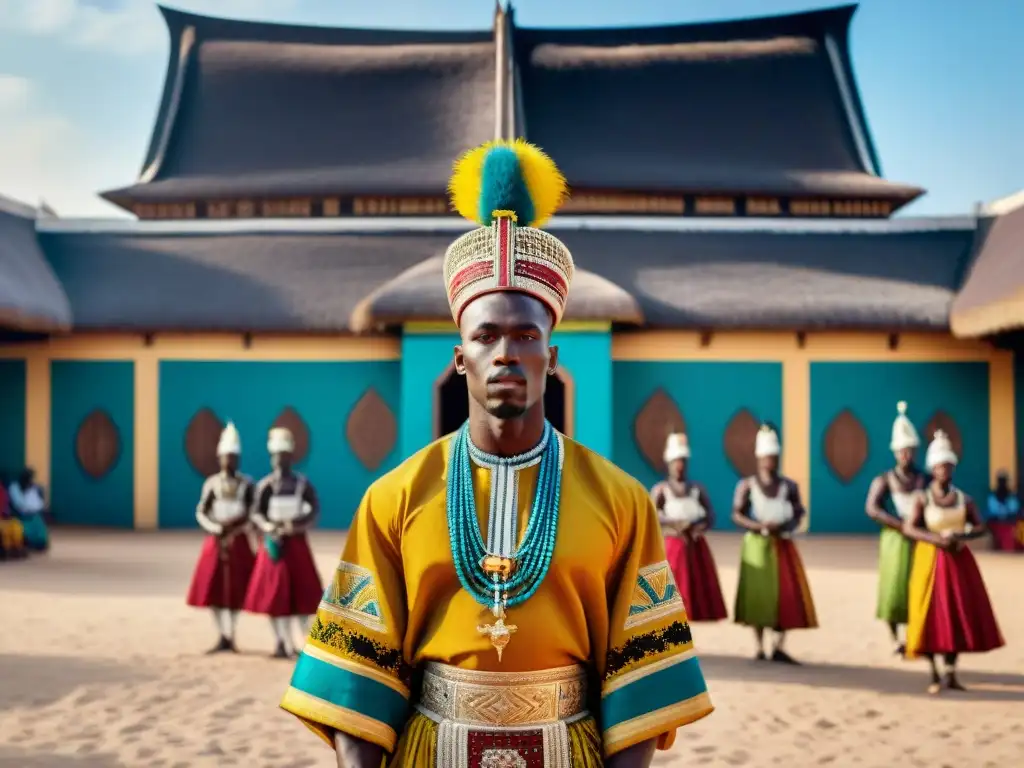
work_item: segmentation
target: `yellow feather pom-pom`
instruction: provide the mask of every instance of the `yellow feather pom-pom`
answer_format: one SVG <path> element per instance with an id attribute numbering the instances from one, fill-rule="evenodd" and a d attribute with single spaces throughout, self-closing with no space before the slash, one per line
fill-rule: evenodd
<path id="1" fill-rule="evenodd" d="M 521 139 L 517 139 L 512 146 L 518 158 L 527 187 L 534 206 L 534 218 L 528 225 L 534 227 L 540 226 L 554 215 L 568 197 L 568 186 L 565 178 L 551 158 L 540 148 Z"/>
<path id="2" fill-rule="evenodd" d="M 466 153 L 455 162 L 449 185 L 449 192 L 453 208 L 462 216 L 482 226 L 489 225 L 491 211 L 481 204 L 481 196 L 493 190 L 484 190 L 484 168 L 488 153 L 497 147 L 514 152 L 525 189 L 532 205 L 532 215 L 529 221 L 519 221 L 523 225 L 536 227 L 548 220 L 564 202 L 568 195 L 567 182 L 552 159 L 539 148 L 522 139 L 514 141 L 499 140 L 489 142 Z M 508 179 L 488 179 L 501 184 Z"/>
<path id="3" fill-rule="evenodd" d="M 479 214 L 479 201 L 482 183 L 482 175 L 484 160 L 487 152 L 496 142 L 489 142 L 466 153 L 455 162 L 448 188 L 452 206 L 461 216 L 480 225 L 485 225 Z"/>

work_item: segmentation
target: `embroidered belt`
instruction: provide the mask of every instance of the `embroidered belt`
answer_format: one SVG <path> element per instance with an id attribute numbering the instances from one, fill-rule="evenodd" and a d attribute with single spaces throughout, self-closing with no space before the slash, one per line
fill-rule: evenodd
<path id="1" fill-rule="evenodd" d="M 567 724 L 586 717 L 587 675 L 583 667 L 573 666 L 528 673 L 491 673 L 460 669 L 429 662 L 424 668 L 422 690 L 417 709 L 438 724 L 437 766 L 445 768 L 569 768 L 570 760 Z"/>

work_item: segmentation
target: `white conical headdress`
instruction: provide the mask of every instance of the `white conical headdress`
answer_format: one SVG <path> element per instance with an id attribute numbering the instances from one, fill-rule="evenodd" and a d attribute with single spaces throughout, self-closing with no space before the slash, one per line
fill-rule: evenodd
<path id="1" fill-rule="evenodd" d="M 906 415 L 908 404 L 904 401 L 899 401 L 897 405 L 898 414 L 892 426 L 890 449 L 895 452 L 908 448 L 917 448 L 920 444 L 920 438 L 913 424 Z"/>
<path id="2" fill-rule="evenodd" d="M 222 430 L 217 447 L 217 456 L 232 454 L 240 456 L 241 450 L 240 436 L 233 422 L 229 421 L 225 428 Z"/>
<path id="3" fill-rule="evenodd" d="M 687 436 L 682 433 L 673 433 L 668 436 L 664 450 L 663 458 L 666 464 L 677 459 L 687 459 L 691 456 Z"/>
<path id="4" fill-rule="evenodd" d="M 275 427 L 269 430 L 267 449 L 270 454 L 285 453 L 290 453 L 294 452 L 294 439 L 292 434 L 289 429 L 282 427 Z"/>
<path id="5" fill-rule="evenodd" d="M 927 449 L 926 458 L 926 466 L 929 471 L 941 464 L 948 463 L 955 466 L 958 462 L 958 458 L 952 447 L 952 443 L 946 433 L 942 430 L 936 430 L 933 438 Z"/>
<path id="6" fill-rule="evenodd" d="M 767 425 L 762 425 L 756 436 L 755 447 L 755 457 L 759 458 L 773 456 L 779 456 L 781 453 L 781 445 L 776 431 Z"/>

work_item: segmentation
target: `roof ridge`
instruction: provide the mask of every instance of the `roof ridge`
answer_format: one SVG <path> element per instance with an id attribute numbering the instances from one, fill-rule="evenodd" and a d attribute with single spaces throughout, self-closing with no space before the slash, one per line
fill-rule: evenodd
<path id="1" fill-rule="evenodd" d="M 70 218 L 38 220 L 37 231 L 46 234 L 68 233 L 173 236 L 268 234 L 356 234 L 461 233 L 471 228 L 470 223 L 460 218 L 446 216 L 442 217 L 362 217 L 340 218 L 201 220 L 181 221 Z M 555 216 L 545 228 L 554 231 L 593 230 L 620 230 L 644 232 L 755 232 L 782 234 L 894 234 L 918 232 L 966 231 L 975 229 L 977 220 L 973 215 L 958 216 L 900 217 L 889 219 L 775 219 L 750 217 L 700 218 L 581 216 Z"/>

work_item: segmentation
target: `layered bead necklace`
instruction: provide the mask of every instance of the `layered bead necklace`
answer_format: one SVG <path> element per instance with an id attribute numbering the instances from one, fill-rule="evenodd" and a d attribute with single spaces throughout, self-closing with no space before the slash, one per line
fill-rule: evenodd
<path id="1" fill-rule="evenodd" d="M 540 443 L 528 452 L 514 457 L 489 456 L 470 442 L 467 421 L 453 439 L 448 464 L 447 495 L 447 520 L 454 564 L 461 585 L 477 602 L 491 610 L 496 620 L 494 624 L 478 627 L 479 632 L 489 636 L 500 658 L 516 626 L 504 624 L 506 608 L 518 606 L 533 596 L 547 575 L 556 543 L 562 478 L 563 448 L 561 437 L 547 421 Z M 540 467 L 529 521 L 522 539 L 516 547 L 515 541 L 518 530 L 518 472 L 537 463 Z M 480 530 L 473 487 L 472 463 L 491 469 L 492 482 L 488 526 L 488 540 L 485 544 Z"/>

